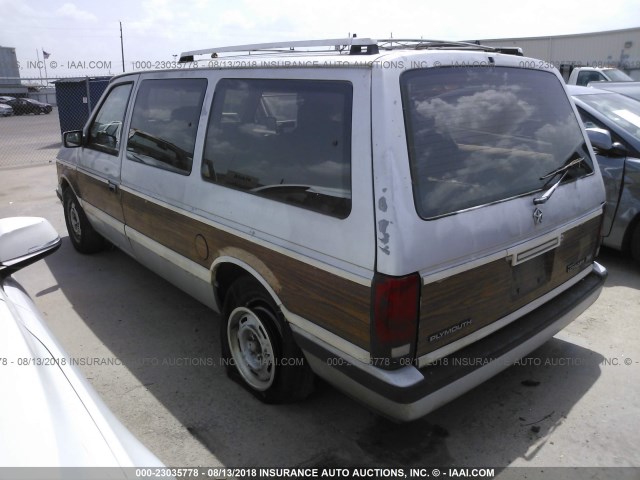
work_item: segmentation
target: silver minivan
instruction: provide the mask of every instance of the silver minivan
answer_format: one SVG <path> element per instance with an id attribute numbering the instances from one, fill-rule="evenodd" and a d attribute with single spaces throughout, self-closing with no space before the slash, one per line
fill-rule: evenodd
<path id="1" fill-rule="evenodd" d="M 418 418 L 477 385 L 540 346 L 591 305 L 602 290 L 607 271 L 594 261 L 600 245 L 605 189 L 590 144 L 558 73 L 514 50 L 436 41 L 351 38 L 209 49 L 184 53 L 180 69 L 123 74 L 114 78 L 82 131 L 66 132 L 58 160 L 58 187 L 72 244 L 82 253 L 98 252 L 108 241 L 221 314 L 222 363 L 232 377 L 263 401 L 270 403 L 298 400 L 310 394 L 316 374 L 384 415 L 403 421 Z"/>

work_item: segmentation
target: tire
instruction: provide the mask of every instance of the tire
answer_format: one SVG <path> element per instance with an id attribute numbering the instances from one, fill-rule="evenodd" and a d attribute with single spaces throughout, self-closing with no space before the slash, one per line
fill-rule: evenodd
<path id="1" fill-rule="evenodd" d="M 265 403 L 287 403 L 301 400 L 308 396 L 313 389 L 314 376 L 301 351 L 294 341 L 292 334 L 281 313 L 270 296 L 257 281 L 248 276 L 237 279 L 229 289 L 224 300 L 220 333 L 223 358 L 229 377 L 236 381 Z"/>
<path id="2" fill-rule="evenodd" d="M 634 230 L 631 236 L 630 247 L 630 251 L 631 255 L 636 262 L 640 262 L 640 221 L 635 224 Z"/>
<path id="3" fill-rule="evenodd" d="M 72 244 L 78 252 L 86 254 L 95 253 L 102 250 L 105 246 L 105 242 L 103 237 L 95 231 L 89 222 L 76 196 L 70 190 L 66 190 L 63 197 L 64 213 L 68 233 Z"/>

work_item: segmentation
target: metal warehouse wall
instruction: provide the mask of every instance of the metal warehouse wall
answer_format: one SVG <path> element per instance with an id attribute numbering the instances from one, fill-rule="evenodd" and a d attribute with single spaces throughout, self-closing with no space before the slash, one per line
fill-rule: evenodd
<path id="1" fill-rule="evenodd" d="M 481 39 L 480 43 L 491 46 L 514 46 L 522 48 L 525 56 L 544 60 L 551 63 L 557 68 L 561 64 L 580 64 L 584 66 L 614 66 L 624 70 L 637 80 L 640 80 L 640 28 L 629 29 L 561 36 L 496 39 Z"/>
<path id="2" fill-rule="evenodd" d="M 20 76 L 16 54 L 14 48 L 6 47 L 0 47 L 0 84 L 15 84 L 20 82 L 17 80 L 10 80 L 7 78 L 15 78 Z"/>

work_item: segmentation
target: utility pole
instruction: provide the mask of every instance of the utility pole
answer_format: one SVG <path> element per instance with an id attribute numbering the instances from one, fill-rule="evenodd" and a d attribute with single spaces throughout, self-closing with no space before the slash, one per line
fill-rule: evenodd
<path id="1" fill-rule="evenodd" d="M 121 21 L 119 22 L 120 28 L 120 32 L 121 50 L 122 66 L 123 74 L 125 71 L 124 50 L 123 45 L 122 23 Z"/>
<path id="2" fill-rule="evenodd" d="M 39 71 L 40 84 L 43 85 L 42 74 L 42 65 L 40 62 L 39 52 L 38 51 L 36 47 L 37 61 L 37 63 Z"/>
<path id="3" fill-rule="evenodd" d="M 45 57 L 45 52 L 41 47 L 43 54 L 43 61 L 45 73 L 45 82 L 46 82 L 45 86 L 48 86 L 48 76 L 46 64 L 47 57 Z"/>

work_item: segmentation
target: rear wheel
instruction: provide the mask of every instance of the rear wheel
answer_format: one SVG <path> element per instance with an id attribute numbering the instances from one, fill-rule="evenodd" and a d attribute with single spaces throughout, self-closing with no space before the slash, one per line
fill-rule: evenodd
<path id="1" fill-rule="evenodd" d="M 282 315 L 270 296 L 257 281 L 249 277 L 241 277 L 232 284 L 225 298 L 221 326 L 222 353 L 229 376 L 240 383 L 252 393 L 266 403 L 282 403 L 300 400 L 306 397 L 313 389 L 313 375 L 302 353 L 295 343 L 291 332 Z"/>
<path id="2" fill-rule="evenodd" d="M 86 216 L 76 196 L 70 190 L 66 190 L 63 197 L 65 221 L 71 242 L 76 250 L 82 253 L 94 253 L 103 249 L 105 245 L 104 238 L 93 229 Z"/>

